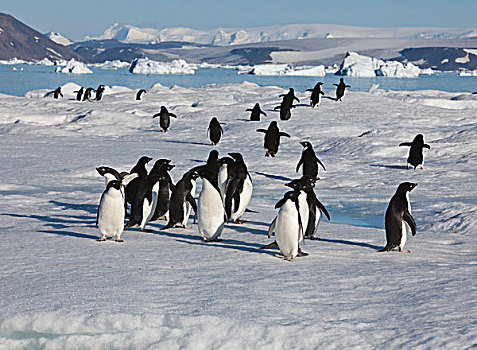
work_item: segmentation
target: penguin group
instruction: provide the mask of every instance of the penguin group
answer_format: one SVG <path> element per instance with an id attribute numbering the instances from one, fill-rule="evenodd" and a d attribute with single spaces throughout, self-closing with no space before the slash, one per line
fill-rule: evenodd
<path id="1" fill-rule="evenodd" d="M 231 152 L 220 158 L 218 150 L 210 150 L 206 164 L 192 167 L 185 172 L 175 185 L 170 172 L 174 167 L 171 159 L 157 159 L 148 173 L 146 166 L 153 158 L 146 156 L 141 157 L 129 172 L 121 172 L 109 167 L 98 167 L 97 172 L 106 179 L 106 185 L 98 207 L 97 224 L 101 234 L 100 241 L 116 237 L 116 242 L 123 242 L 121 235 L 124 229 L 138 227 L 141 232 L 154 232 L 146 226 L 154 221 L 164 220 L 165 224 L 159 230 L 178 228 L 190 229 L 189 221 L 193 210 L 193 223 L 197 222 L 199 235 L 207 242 L 219 242 L 226 224 L 244 224 L 242 217 L 247 211 L 253 193 L 253 182 L 242 154 L 238 152 Z M 274 256 L 290 261 L 298 257 L 307 256 L 300 246 L 304 240 L 319 240 L 318 226 L 323 215 L 329 222 L 332 218 L 325 206 L 318 198 L 315 191 L 320 180 L 319 168 L 326 172 L 325 166 L 318 157 L 310 141 L 299 141 L 302 148 L 301 156 L 297 160 L 295 171 L 301 172 L 301 176 L 286 183 L 288 189 L 276 203 L 277 215 L 269 225 L 268 238 L 275 234 L 274 241 L 262 247 L 262 249 L 278 248 L 281 253 Z M 408 228 L 415 236 L 416 224 L 411 212 L 409 194 L 418 183 L 404 182 L 399 185 L 386 210 L 385 217 L 386 246 L 379 251 L 391 251 L 410 252 L 404 248 L 408 235 Z M 260 128 L 256 131 L 264 134 L 265 157 L 276 157 L 282 137 L 291 138 L 290 134 L 279 130 L 277 121 L 272 120 L 267 129 Z M 403 142 L 398 146 L 410 146 L 406 170 L 411 166 L 424 168 L 423 148 L 431 149 L 424 141 L 423 135 L 419 134 L 410 142 Z M 283 100 L 275 109 L 280 109 L 279 120 L 286 121 L 291 120 L 291 109 L 296 107 L 293 102 L 301 102 L 291 87 L 287 93 L 278 96 Z M 206 129 L 213 147 L 221 141 L 224 131 L 217 117 L 213 117 Z M 162 105 L 160 111 L 152 117 L 158 117 L 161 130 L 166 133 L 170 126 L 170 117 L 178 118 Z M 305 91 L 311 92 L 310 107 L 320 106 L 323 94 L 322 83 L 318 82 L 313 88 Z M 251 112 L 250 121 L 260 121 L 261 115 L 268 116 L 257 103 L 246 111 Z M 336 101 L 342 101 L 346 88 L 351 87 L 341 78 L 336 90 Z M 101 100 L 104 86 L 100 85 L 96 91 L 96 100 Z M 202 179 L 202 188 L 196 201 L 197 179 Z M 146 91 L 142 89 L 135 94 L 138 101 Z M 82 88 L 76 92 L 79 101 L 83 92 Z"/>

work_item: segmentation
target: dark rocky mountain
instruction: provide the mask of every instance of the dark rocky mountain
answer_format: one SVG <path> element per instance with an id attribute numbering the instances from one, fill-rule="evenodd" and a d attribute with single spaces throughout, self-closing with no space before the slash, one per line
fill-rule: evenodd
<path id="1" fill-rule="evenodd" d="M 41 60 L 45 58 L 52 60 L 64 59 L 69 60 L 74 57 L 76 60 L 83 61 L 83 59 L 80 55 L 65 47 L 52 41 L 39 32 L 19 21 L 12 16 L 4 13 L 0 13 L 0 59 L 7 59 L 16 58 L 29 61 L 36 60 Z"/>

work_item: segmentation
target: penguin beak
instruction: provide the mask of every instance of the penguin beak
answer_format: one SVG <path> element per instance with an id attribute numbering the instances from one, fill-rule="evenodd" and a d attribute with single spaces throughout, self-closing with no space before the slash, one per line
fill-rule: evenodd
<path id="1" fill-rule="evenodd" d="M 304 147 L 305 147 L 305 142 L 298 142 Z"/>

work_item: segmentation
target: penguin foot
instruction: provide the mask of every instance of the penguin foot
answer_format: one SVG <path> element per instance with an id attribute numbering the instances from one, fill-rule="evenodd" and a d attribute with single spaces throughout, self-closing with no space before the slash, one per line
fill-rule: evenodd
<path id="1" fill-rule="evenodd" d="M 310 236 L 309 239 L 312 240 L 321 240 L 321 238 L 319 237 Z"/>
<path id="2" fill-rule="evenodd" d="M 285 256 L 280 254 L 274 254 L 274 257 L 282 259 L 285 259 Z"/>
<path id="3" fill-rule="evenodd" d="M 411 251 L 409 250 L 400 250 L 401 253 L 411 253 Z"/>
<path id="4" fill-rule="evenodd" d="M 106 241 L 106 238 L 104 237 L 100 237 L 102 238 L 97 239 L 97 241 L 102 242 L 102 241 Z"/>
<path id="5" fill-rule="evenodd" d="M 141 229 L 141 232 L 149 233 L 153 233 L 155 231 L 151 229 Z"/>
<path id="6" fill-rule="evenodd" d="M 243 224 L 247 221 L 243 220 L 242 220 L 236 219 L 238 220 L 233 220 L 232 223 L 237 224 Z"/>
<path id="7" fill-rule="evenodd" d="M 294 257 L 290 257 L 292 258 L 287 258 L 284 260 L 290 261 L 294 261 Z"/>
<path id="8" fill-rule="evenodd" d="M 116 237 L 115 242 L 121 243 L 125 241 L 119 238 L 117 238 Z"/>
<path id="9" fill-rule="evenodd" d="M 186 229 L 190 229 L 193 227 L 187 226 L 184 225 L 183 228 Z"/>
<path id="10" fill-rule="evenodd" d="M 305 252 L 300 249 L 298 251 L 298 255 L 296 256 L 301 257 L 308 256 L 309 254 Z"/>

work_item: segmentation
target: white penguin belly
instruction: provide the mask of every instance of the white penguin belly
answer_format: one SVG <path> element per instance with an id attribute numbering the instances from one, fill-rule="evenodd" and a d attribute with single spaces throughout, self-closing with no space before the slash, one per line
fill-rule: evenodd
<path id="1" fill-rule="evenodd" d="M 308 204 L 306 198 L 307 196 L 305 192 L 301 191 L 299 197 L 298 197 L 302 227 L 303 233 L 306 230 L 309 218 L 309 211 Z M 300 230 L 300 235 L 299 239 L 300 243 L 303 239 L 303 236 Z"/>
<path id="2" fill-rule="evenodd" d="M 247 176 L 244 182 L 243 189 L 240 195 L 240 199 L 239 208 L 233 213 L 231 215 L 230 219 L 235 220 L 239 219 L 244 213 L 250 201 L 252 194 L 253 190 L 253 186 L 249 176 Z"/>
<path id="3" fill-rule="evenodd" d="M 218 185 L 223 201 L 225 201 L 225 194 L 228 176 L 228 173 L 227 164 L 223 164 L 220 168 L 219 170 L 218 177 Z"/>
<path id="4" fill-rule="evenodd" d="M 145 225 L 149 222 L 154 214 L 155 209 L 157 205 L 158 200 L 159 182 L 156 182 L 153 187 L 152 190 L 152 199 L 151 203 L 146 199 L 144 199 L 143 204 L 143 216 L 142 221 L 140 227 L 142 229 L 144 229 Z"/>
<path id="5" fill-rule="evenodd" d="M 203 188 L 199 197 L 198 212 L 198 227 L 200 235 L 207 240 L 214 240 L 219 237 L 223 230 L 224 226 L 224 219 L 225 211 L 220 194 L 207 179 L 203 178 Z"/>
<path id="6" fill-rule="evenodd" d="M 313 238 L 318 238 L 318 228 L 321 218 L 322 214 L 321 210 L 317 207 L 316 208 L 315 223 L 315 227 L 313 232 L 312 235 Z"/>
<path id="7" fill-rule="evenodd" d="M 298 217 L 298 213 L 294 203 L 289 200 L 287 200 L 284 205 L 280 208 L 277 219 L 275 229 L 275 238 L 281 252 L 287 259 L 290 259 L 296 257 L 298 253 L 298 248 L 299 238 L 298 234 L 299 230 Z"/>
<path id="8" fill-rule="evenodd" d="M 192 207 L 188 201 L 186 199 L 183 206 L 184 208 L 184 217 L 182 223 L 183 226 L 187 226 L 188 221 Z M 192 188 L 190 193 L 193 198 L 195 196 L 196 186 L 196 181 L 194 180 L 191 181 L 192 185 Z"/>
<path id="9" fill-rule="evenodd" d="M 124 204 L 123 197 L 120 191 L 109 191 L 103 196 L 103 200 L 101 202 L 99 211 L 98 224 L 99 230 L 101 234 L 107 237 L 112 237 L 120 235 L 123 231 L 124 227 Z"/>

